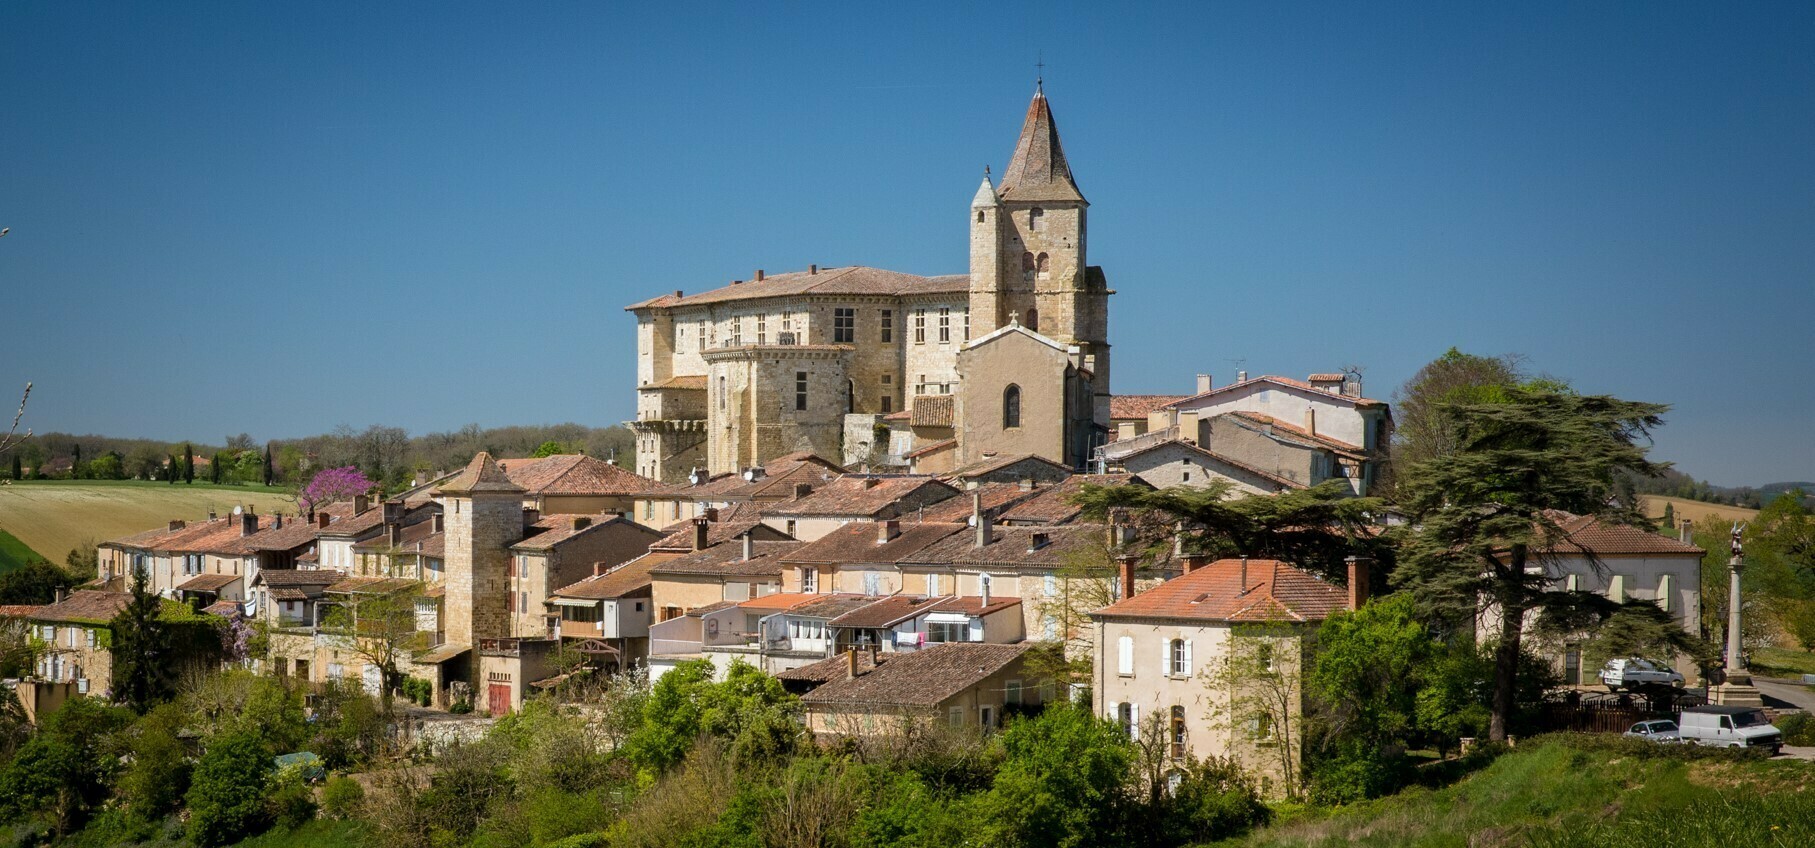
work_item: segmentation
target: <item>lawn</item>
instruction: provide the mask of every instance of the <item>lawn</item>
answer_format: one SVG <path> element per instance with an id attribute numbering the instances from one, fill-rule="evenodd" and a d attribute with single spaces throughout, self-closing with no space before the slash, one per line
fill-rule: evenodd
<path id="1" fill-rule="evenodd" d="M 1815 674 L 1815 652 L 1773 647 L 1761 648 L 1749 657 L 1749 665 L 1752 670 L 1768 677 L 1793 677 L 1805 674 Z"/>
<path id="2" fill-rule="evenodd" d="M 54 562 L 61 562 L 72 548 L 85 546 L 163 526 L 173 519 L 195 520 L 205 518 L 211 510 L 223 514 L 242 504 L 266 512 L 279 508 L 294 512 L 294 501 L 280 490 L 261 487 L 238 487 L 134 481 L 23 481 L 0 487 L 0 528 L 31 550 Z"/>
<path id="3" fill-rule="evenodd" d="M 45 559 L 16 537 L 4 530 L 0 530 L 0 574 L 22 566 L 30 561 Z"/>
<path id="4" fill-rule="evenodd" d="M 1231 848 L 1333 848 L 1337 846 L 1420 846 L 1431 848 L 1478 846 L 1542 846 L 1546 848 L 1643 848 L 1716 845 L 1726 848 L 1815 846 L 1815 771 L 1807 762 L 1742 760 L 1714 751 L 1613 746 L 1584 749 L 1556 739 L 1530 742 L 1479 772 L 1443 789 L 1418 789 L 1332 811 L 1301 812 L 1243 838 L 1217 844 Z"/>

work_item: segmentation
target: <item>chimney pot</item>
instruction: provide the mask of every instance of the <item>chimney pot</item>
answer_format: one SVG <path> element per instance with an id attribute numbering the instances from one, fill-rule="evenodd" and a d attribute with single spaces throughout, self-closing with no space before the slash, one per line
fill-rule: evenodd
<path id="1" fill-rule="evenodd" d="M 363 493 L 353 496 L 353 511 L 355 515 L 360 514 L 367 510 L 369 506 L 369 500 L 366 494 Z"/>
<path id="2" fill-rule="evenodd" d="M 1248 381 L 1248 372 L 1244 370 L 1238 371 L 1237 380 L 1238 383 Z"/>
<path id="3" fill-rule="evenodd" d="M 703 517 L 694 519 L 692 549 L 696 551 L 705 549 L 708 545 L 710 522 Z"/>
<path id="4" fill-rule="evenodd" d="M 703 515 L 709 523 L 719 521 L 720 515 L 718 507 L 709 507 L 704 510 Z"/>
<path id="5" fill-rule="evenodd" d="M 1208 374 L 1201 373 L 1196 375 L 1196 393 L 1201 394 L 1206 393 L 1211 391 L 1213 387 L 1212 376 Z"/>
<path id="6" fill-rule="evenodd" d="M 678 290 L 674 290 L 673 296 L 677 299 L 683 297 L 683 290 L 676 289 Z"/>
<path id="7" fill-rule="evenodd" d="M 975 529 L 975 547 L 982 548 L 990 544 L 992 537 L 992 529 L 990 516 L 983 509 L 981 492 L 973 492 L 973 522 Z"/>
<path id="8" fill-rule="evenodd" d="M 1244 556 L 1240 558 L 1240 565 L 1238 589 L 1238 594 L 1245 593 L 1247 589 L 1248 557 Z"/>
<path id="9" fill-rule="evenodd" d="M 183 529 L 186 527 L 186 522 L 181 519 L 168 521 L 168 531 L 175 531 Z"/>
<path id="10" fill-rule="evenodd" d="M 1190 574 L 1204 567 L 1207 557 L 1201 554 L 1193 554 L 1183 557 L 1183 574 Z"/>
<path id="11" fill-rule="evenodd" d="M 754 273 L 753 280 L 755 282 L 760 282 L 764 280 L 765 275 L 763 269 L 756 269 Z"/>
<path id="12" fill-rule="evenodd" d="M 1121 586 L 1121 599 L 1125 600 L 1132 597 L 1136 594 L 1136 565 L 1139 559 L 1138 555 L 1126 554 L 1117 558 L 1119 569 L 1119 575 Z"/>
<path id="13" fill-rule="evenodd" d="M 591 526 L 592 520 L 590 517 L 582 516 L 576 516 L 571 521 L 571 526 L 573 531 L 578 531 L 583 530 Z"/>
<path id="14" fill-rule="evenodd" d="M 1366 557 L 1351 556 L 1344 559 L 1348 568 L 1348 586 L 1349 604 L 1351 609 L 1360 610 L 1370 597 L 1371 559 Z"/>
<path id="15" fill-rule="evenodd" d="M 1307 433 L 1312 435 L 1316 435 L 1316 407 L 1307 405 L 1305 415 L 1304 426 Z"/>
<path id="16" fill-rule="evenodd" d="M 857 649 L 854 647 L 847 649 L 847 679 L 854 679 L 858 674 L 858 666 Z"/>
<path id="17" fill-rule="evenodd" d="M 742 552 L 744 561 L 749 561 L 754 559 L 755 550 L 754 545 L 754 534 L 753 529 L 742 534 Z"/>
<path id="18" fill-rule="evenodd" d="M 884 544 L 900 535 L 900 522 L 896 519 L 889 519 L 878 523 L 878 531 L 877 544 Z"/>
<path id="19" fill-rule="evenodd" d="M 810 264 L 809 266 L 808 273 L 811 275 L 816 275 L 819 267 L 815 264 Z"/>
<path id="20" fill-rule="evenodd" d="M 283 525 L 283 517 L 280 511 L 274 514 L 273 529 L 281 529 Z"/>
<path id="21" fill-rule="evenodd" d="M 249 536 L 257 532 L 258 526 L 258 517 L 256 513 L 249 510 L 241 514 L 241 533 L 242 537 Z"/>
<path id="22" fill-rule="evenodd" d="M 330 514 L 324 510 L 315 514 L 314 522 L 318 529 L 325 529 L 330 523 Z"/>

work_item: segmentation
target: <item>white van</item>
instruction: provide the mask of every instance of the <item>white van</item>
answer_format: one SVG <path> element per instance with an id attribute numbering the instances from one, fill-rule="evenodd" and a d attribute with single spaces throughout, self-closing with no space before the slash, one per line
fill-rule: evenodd
<path id="1" fill-rule="evenodd" d="M 1746 707 L 1702 706 L 1684 709 L 1679 716 L 1679 734 L 1682 742 L 1717 747 L 1746 748 L 1768 748 L 1774 757 L 1782 747 L 1782 733 L 1769 723 L 1761 709 Z"/>

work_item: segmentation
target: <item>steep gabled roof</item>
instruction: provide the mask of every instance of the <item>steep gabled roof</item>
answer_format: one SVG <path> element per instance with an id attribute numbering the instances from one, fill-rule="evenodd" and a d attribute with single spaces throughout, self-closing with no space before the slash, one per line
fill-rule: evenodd
<path id="1" fill-rule="evenodd" d="M 510 479 L 488 452 L 480 451 L 464 470 L 439 486 L 438 491 L 443 494 L 466 494 L 479 493 L 520 494 L 525 493 L 525 489 Z"/>
<path id="2" fill-rule="evenodd" d="M 1551 516 L 1567 536 L 1549 552 L 1557 554 L 1580 554 L 1590 550 L 1595 556 L 1624 555 L 1671 554 L 1701 556 L 1706 552 L 1698 546 L 1634 527 L 1609 523 L 1592 516 L 1580 516 L 1558 510 Z"/>
<path id="3" fill-rule="evenodd" d="M 1084 202 L 1084 198 L 1076 185 L 1063 151 L 1056 125 L 1043 90 L 1037 90 L 1029 106 L 1013 156 L 1003 174 L 996 194 L 1002 201 L 1037 201 Z"/>
<path id="4" fill-rule="evenodd" d="M 941 644 L 909 652 L 899 652 L 883 655 L 878 664 L 854 677 L 836 676 L 802 698 L 803 703 L 812 706 L 935 706 L 985 680 L 1021 658 L 1033 645 L 1027 642 L 1016 644 L 958 643 Z M 835 668 L 849 662 L 846 656 L 838 656 L 820 662 Z"/>
<path id="5" fill-rule="evenodd" d="M 622 496 L 639 494 L 660 488 L 659 483 L 603 460 L 582 454 L 561 454 L 538 458 L 507 459 L 496 461 L 508 480 L 532 495 L 569 495 Z"/>

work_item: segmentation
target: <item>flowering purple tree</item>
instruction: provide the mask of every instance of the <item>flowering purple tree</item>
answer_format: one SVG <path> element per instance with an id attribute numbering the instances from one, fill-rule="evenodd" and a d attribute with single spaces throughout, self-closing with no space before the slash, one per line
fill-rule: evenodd
<path id="1" fill-rule="evenodd" d="M 302 489 L 298 499 L 303 510 L 311 511 L 320 506 L 370 491 L 375 486 L 355 465 L 321 470 Z"/>

